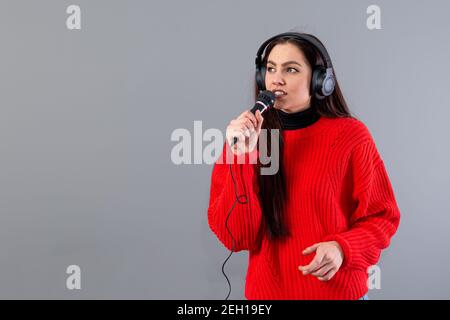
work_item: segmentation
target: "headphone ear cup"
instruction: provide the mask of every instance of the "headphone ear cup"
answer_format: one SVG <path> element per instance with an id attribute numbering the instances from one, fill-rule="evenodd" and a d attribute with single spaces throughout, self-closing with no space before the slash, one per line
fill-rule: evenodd
<path id="1" fill-rule="evenodd" d="M 325 76 L 322 85 L 322 91 L 324 96 L 328 96 L 331 95 L 334 90 L 335 86 L 335 78 L 333 72 L 334 71 L 330 68 L 327 68 L 325 72 Z"/>
<path id="2" fill-rule="evenodd" d="M 320 100 L 324 99 L 332 93 L 334 89 L 335 83 L 334 76 L 331 70 L 328 75 L 326 67 L 320 66 L 316 66 L 313 73 L 312 78 L 312 94 L 314 94 L 316 98 Z"/>
<path id="3" fill-rule="evenodd" d="M 266 90 L 265 85 L 265 74 L 266 68 L 263 66 L 260 67 L 256 69 L 255 78 L 257 85 L 259 90 L 262 91 Z"/>
<path id="4" fill-rule="evenodd" d="M 321 93 L 322 84 L 325 71 L 325 69 L 324 68 L 320 66 L 316 66 L 313 70 L 313 72 L 311 82 L 311 95 L 316 97 L 316 98 L 320 100 L 324 98 Z"/>

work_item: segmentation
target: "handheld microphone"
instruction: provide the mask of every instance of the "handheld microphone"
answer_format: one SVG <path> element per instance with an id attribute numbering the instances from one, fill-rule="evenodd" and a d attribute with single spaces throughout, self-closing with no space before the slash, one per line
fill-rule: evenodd
<path id="1" fill-rule="evenodd" d="M 251 111 L 254 115 L 258 109 L 261 113 L 263 113 L 274 105 L 276 99 L 275 95 L 272 91 L 266 90 L 261 92 L 260 92 L 258 96 L 254 106 L 250 111 Z M 237 143 L 238 139 L 237 137 L 234 137 L 232 143 L 230 147 L 233 147 L 234 144 Z"/>
<path id="2" fill-rule="evenodd" d="M 235 200 L 232 206 L 229 211 L 225 222 L 225 226 L 232 239 L 233 245 L 230 254 L 224 262 L 222 266 L 222 272 L 226 279 L 228 283 L 229 287 L 229 292 L 225 300 L 227 300 L 231 293 L 231 284 L 225 272 L 224 268 L 226 263 L 233 253 L 235 246 L 235 240 L 228 226 L 228 220 L 232 211 L 236 204 L 246 204 L 248 201 L 247 194 L 239 195 L 238 192 L 236 181 L 234 177 L 231 162 L 229 165 L 231 177 L 234 185 Z M 258 109 L 262 113 L 263 113 L 274 105 L 276 99 L 275 94 L 271 91 L 266 90 L 259 93 L 256 101 L 254 107 L 250 110 L 254 115 Z M 234 137 L 232 142 L 231 147 L 238 141 L 238 137 Z"/>

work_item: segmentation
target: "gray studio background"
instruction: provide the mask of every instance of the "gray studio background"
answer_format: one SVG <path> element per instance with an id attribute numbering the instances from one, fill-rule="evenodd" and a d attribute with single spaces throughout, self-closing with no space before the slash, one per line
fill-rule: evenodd
<path id="1" fill-rule="evenodd" d="M 388 171 L 402 215 L 400 227 L 381 259 L 381 289 L 368 292 L 371 299 L 450 299 L 449 200 L 450 180 L 448 139 L 450 135 L 448 94 L 450 43 L 448 39 L 450 5 L 448 1 L 265 1 L 174 1 L 0 0 L 0 298 L 47 299 L 224 299 L 229 289 L 220 269 L 228 253 L 208 228 L 207 211 L 212 164 L 174 165 L 169 157 L 176 142 L 169 139 L 176 128 L 186 128 L 193 134 L 194 120 L 202 120 L 203 130 L 217 128 L 223 131 L 231 119 L 252 106 L 251 92 L 255 53 L 260 43 L 272 35 L 295 28 L 317 35 L 326 44 L 350 109 L 369 127 Z M 233 254 L 225 267 L 232 283 L 232 299 L 243 299 L 248 252 Z M 81 6 L 81 30 L 69 31 L 66 27 L 66 9 L 71 3 Z M 68 290 L 66 268 L 73 263 L 81 267 L 81 290 Z M 366 9 L 371 3 L 381 7 L 381 30 L 368 30 Z"/>

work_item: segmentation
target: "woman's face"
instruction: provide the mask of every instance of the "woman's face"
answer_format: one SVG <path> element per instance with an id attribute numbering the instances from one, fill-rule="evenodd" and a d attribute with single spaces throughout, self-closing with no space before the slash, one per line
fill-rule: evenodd
<path id="1" fill-rule="evenodd" d="M 298 112 L 309 108 L 311 99 L 310 92 L 311 75 L 312 71 L 301 50 L 295 45 L 288 43 L 274 45 L 268 57 L 266 68 L 265 84 L 267 89 L 275 93 L 277 98 L 274 107 L 288 113 Z M 281 90 L 283 93 L 281 96 L 277 90 Z"/>

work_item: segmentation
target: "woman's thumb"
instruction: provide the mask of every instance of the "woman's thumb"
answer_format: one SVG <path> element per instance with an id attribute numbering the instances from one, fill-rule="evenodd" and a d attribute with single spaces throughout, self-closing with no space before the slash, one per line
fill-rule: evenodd
<path id="1" fill-rule="evenodd" d="M 256 116 L 258 120 L 258 130 L 261 129 L 262 123 L 264 119 L 259 110 L 256 111 Z"/>

